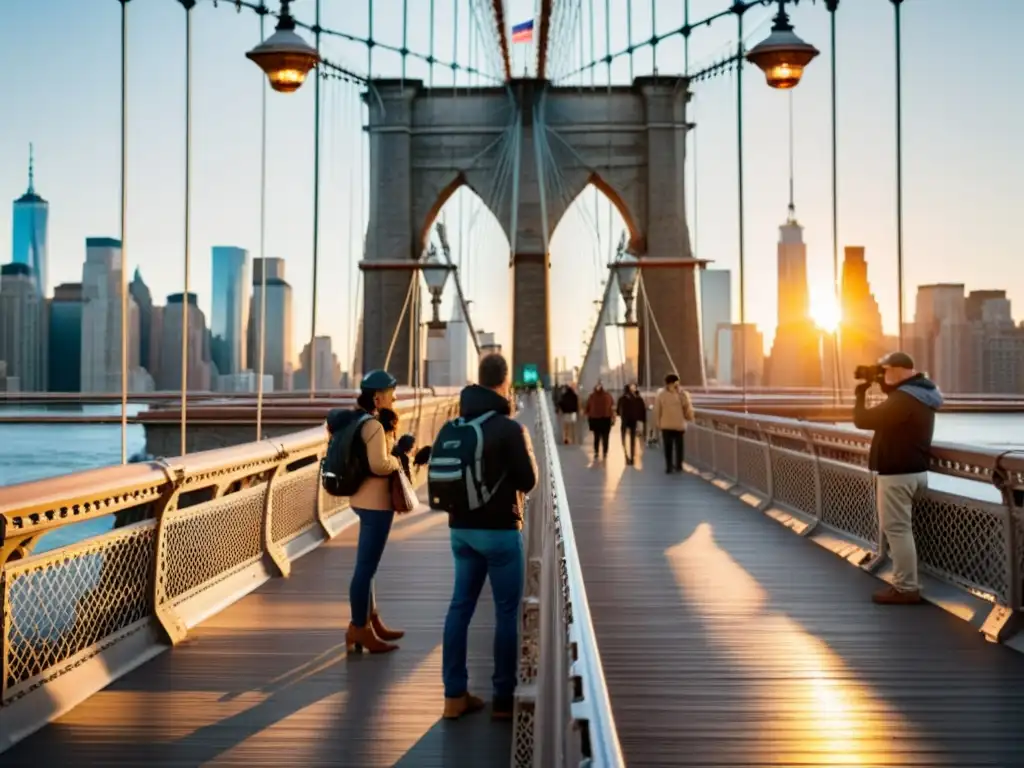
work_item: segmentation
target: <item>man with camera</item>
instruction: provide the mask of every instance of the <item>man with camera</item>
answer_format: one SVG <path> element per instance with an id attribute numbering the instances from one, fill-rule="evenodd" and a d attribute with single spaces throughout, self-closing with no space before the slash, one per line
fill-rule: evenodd
<path id="1" fill-rule="evenodd" d="M 881 359 L 876 366 L 858 366 L 854 376 L 862 381 L 857 385 L 853 419 L 856 427 L 874 431 L 869 456 L 869 469 L 876 473 L 876 502 L 881 534 L 881 557 L 889 550 L 894 569 L 892 584 L 873 594 L 873 601 L 880 604 L 904 605 L 920 603 L 917 555 L 912 526 L 913 499 L 927 488 L 927 473 L 936 412 L 942 405 L 943 399 L 938 387 L 923 374 L 916 372 L 912 358 L 904 352 L 893 352 Z M 887 395 L 886 400 L 871 409 L 866 406 L 866 392 L 877 382 Z"/>

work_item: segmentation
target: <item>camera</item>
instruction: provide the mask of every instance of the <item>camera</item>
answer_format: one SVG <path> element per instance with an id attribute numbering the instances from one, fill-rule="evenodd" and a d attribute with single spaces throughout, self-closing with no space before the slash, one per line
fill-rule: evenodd
<path id="1" fill-rule="evenodd" d="M 862 365 L 857 367 L 854 372 L 854 379 L 872 383 L 882 383 L 884 379 L 885 373 L 884 368 L 880 365 Z"/>

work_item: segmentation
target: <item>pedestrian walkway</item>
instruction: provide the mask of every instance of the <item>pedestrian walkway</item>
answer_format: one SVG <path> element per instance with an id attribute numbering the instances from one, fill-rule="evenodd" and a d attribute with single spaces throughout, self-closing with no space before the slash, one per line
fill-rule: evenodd
<path id="1" fill-rule="evenodd" d="M 693 475 L 665 475 L 661 454 L 643 457 L 636 467 L 626 467 L 615 439 L 609 460 L 593 466 L 590 445 L 563 448 L 562 464 L 591 611 L 621 742 L 629 766 L 874 766 L 1024 766 L 1024 656 L 986 641 L 966 623 L 932 606 L 886 607 L 871 604 L 870 594 L 880 583 L 812 542 L 799 537 L 727 493 Z"/>
<path id="2" fill-rule="evenodd" d="M 349 621 L 348 586 L 355 558 L 356 525 L 295 563 L 291 578 L 274 580 L 193 630 L 185 643 L 157 657 L 84 702 L 61 719 L 0 756 L 3 768 L 53 766 L 302 766 L 445 768 L 510 765 L 511 723 L 492 723 L 485 712 L 456 722 L 442 721 L 443 691 L 440 672 L 442 627 L 454 579 L 446 516 L 426 511 L 397 518 L 377 579 L 377 597 L 386 622 L 407 630 L 399 651 L 381 656 L 345 656 L 344 631 Z M 492 663 L 493 607 L 485 590 L 471 631 L 469 663 L 472 689 L 489 698 Z"/>

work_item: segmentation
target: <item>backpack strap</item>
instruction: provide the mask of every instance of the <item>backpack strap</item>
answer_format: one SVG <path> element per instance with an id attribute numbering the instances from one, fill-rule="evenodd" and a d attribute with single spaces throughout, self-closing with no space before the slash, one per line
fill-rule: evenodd
<path id="1" fill-rule="evenodd" d="M 494 495 L 499 486 L 503 483 L 507 476 L 507 470 L 503 471 L 492 488 L 485 485 L 483 471 L 483 457 L 484 439 L 482 431 L 482 425 L 491 418 L 497 415 L 497 411 L 489 411 L 466 424 L 472 427 L 476 433 L 477 441 L 475 458 L 475 478 L 479 487 L 476 490 L 481 504 L 486 504 Z"/>

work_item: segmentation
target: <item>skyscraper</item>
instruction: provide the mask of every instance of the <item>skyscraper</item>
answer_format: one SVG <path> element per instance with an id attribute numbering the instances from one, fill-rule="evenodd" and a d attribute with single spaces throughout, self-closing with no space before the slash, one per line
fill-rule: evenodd
<path id="1" fill-rule="evenodd" d="M 700 272 L 702 340 L 705 367 L 708 378 L 718 378 L 720 383 L 729 383 L 720 378 L 715 365 L 717 332 L 720 325 L 728 325 L 732 323 L 731 306 L 731 272 L 727 270 L 719 270 L 705 269 Z"/>
<path id="2" fill-rule="evenodd" d="M 49 377 L 48 390 L 54 392 L 81 392 L 81 348 L 83 307 L 81 282 L 55 286 L 53 297 L 49 304 L 49 327 L 48 331 L 49 345 Z"/>
<path id="3" fill-rule="evenodd" d="M 154 306 L 151 292 L 141 275 L 140 269 L 136 268 L 131 282 L 129 286 L 129 291 L 138 308 L 139 326 L 138 340 L 139 358 L 139 364 L 155 376 L 154 372 L 152 344 L 152 327 Z"/>
<path id="4" fill-rule="evenodd" d="M 7 375 L 18 377 L 21 390 L 29 392 L 44 392 L 46 385 L 46 366 L 45 299 L 38 293 L 35 277 L 29 265 L 22 263 L 12 263 L 0 266 L 0 359 L 7 361 Z"/>
<path id="5" fill-rule="evenodd" d="M 284 260 L 279 258 L 254 259 L 253 266 L 253 297 L 250 308 L 248 360 L 251 370 L 258 371 L 260 348 L 260 320 L 261 306 L 264 299 L 261 284 L 262 273 L 266 268 L 266 342 L 264 352 L 264 373 L 274 376 L 274 391 L 290 391 L 292 387 L 293 360 L 292 307 L 292 287 L 284 280 L 285 266 Z"/>
<path id="6" fill-rule="evenodd" d="M 211 357 L 219 373 L 223 375 L 238 373 L 246 369 L 251 280 L 250 282 L 248 253 L 245 249 L 228 246 L 214 246 L 212 250 L 212 307 L 210 328 L 211 334 Z"/>
<path id="7" fill-rule="evenodd" d="M 168 295 L 162 315 L 162 333 L 159 345 L 160 362 L 155 387 L 160 391 L 180 390 L 182 375 L 182 340 L 185 297 L 182 293 Z M 211 391 L 211 376 L 208 351 L 205 342 L 207 332 L 204 313 L 198 308 L 196 294 L 189 292 L 187 301 L 188 309 L 188 357 L 187 390 L 192 391 Z"/>
<path id="8" fill-rule="evenodd" d="M 41 296 L 45 296 L 47 291 L 48 266 L 47 259 L 48 202 L 36 193 L 34 186 L 34 158 L 31 144 L 29 154 L 28 185 L 27 191 L 13 203 L 12 258 L 13 263 L 25 264 L 30 268 L 37 291 Z"/>
<path id="9" fill-rule="evenodd" d="M 778 322 L 767 375 L 767 385 L 774 387 L 816 387 L 822 384 L 821 360 L 819 347 L 821 335 L 809 316 L 806 246 L 802 237 L 803 229 L 796 219 L 794 207 L 791 202 L 787 222 L 780 227 L 780 236 L 777 250 L 778 264 Z"/>
<path id="10" fill-rule="evenodd" d="M 340 364 L 338 359 L 332 348 L 332 340 L 330 336 L 316 336 L 315 341 L 315 368 L 316 390 L 321 392 L 339 389 L 342 376 Z M 306 390 L 310 389 L 309 381 L 310 377 L 310 345 L 308 341 L 300 354 L 300 369 L 296 373 L 294 379 L 294 385 L 297 390 Z"/>
<path id="11" fill-rule="evenodd" d="M 872 364 L 886 352 L 881 316 L 877 302 L 871 291 L 864 246 L 847 246 L 844 250 L 841 287 L 840 360 L 840 381 L 845 390 L 855 386 L 852 374 L 857 365 Z M 831 359 L 825 362 L 828 369 L 832 368 Z"/>
<path id="12" fill-rule="evenodd" d="M 86 259 L 83 269 L 82 292 L 83 301 L 81 343 L 81 391 L 86 392 L 118 392 L 121 387 L 121 340 L 122 318 L 121 295 L 121 241 L 116 239 L 103 237 L 91 237 L 86 239 Z M 129 336 L 128 363 L 129 389 L 145 389 L 145 375 L 133 385 L 133 380 L 138 374 L 139 347 L 138 308 L 134 299 L 129 296 L 127 317 Z"/>

